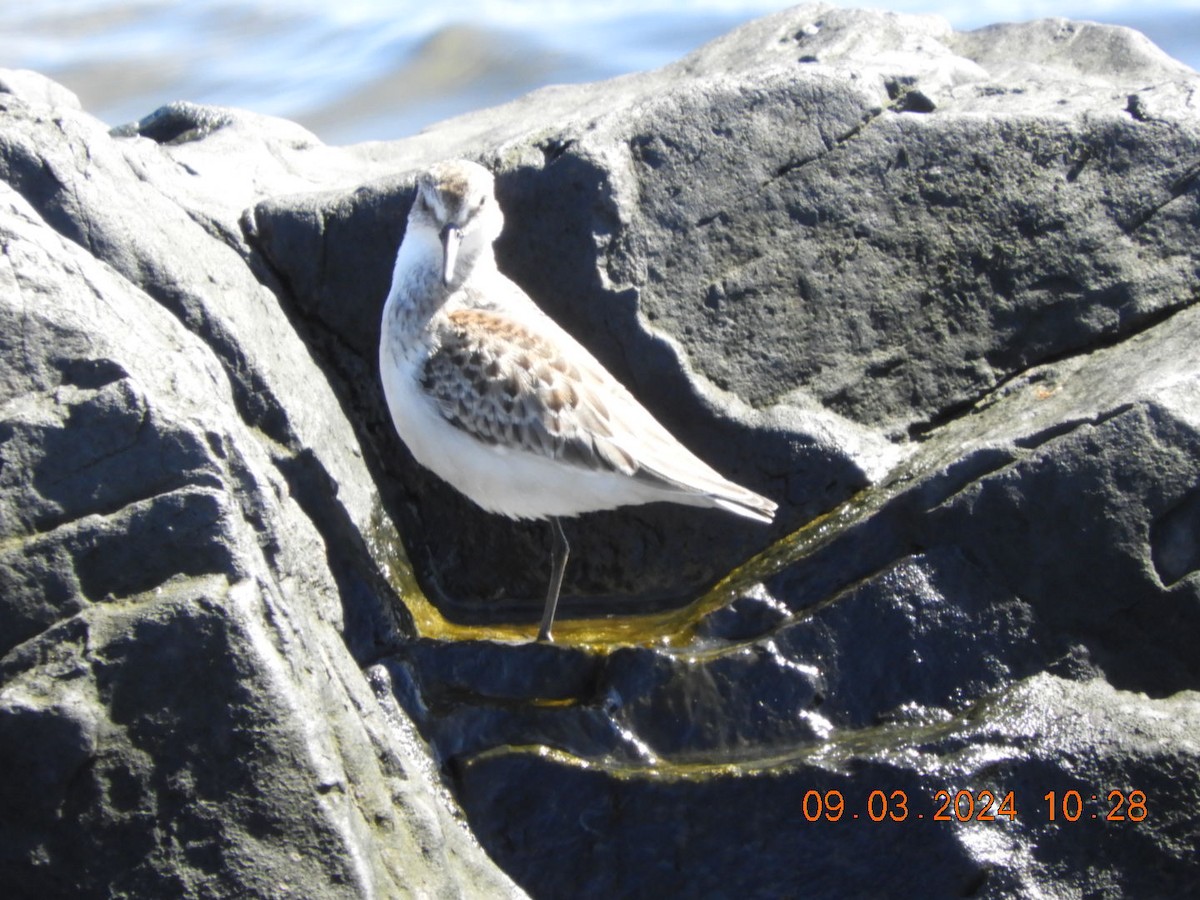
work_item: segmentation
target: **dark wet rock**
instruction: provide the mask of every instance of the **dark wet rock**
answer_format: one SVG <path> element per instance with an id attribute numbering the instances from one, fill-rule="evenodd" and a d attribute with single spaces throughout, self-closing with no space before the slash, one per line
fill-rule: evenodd
<path id="1" fill-rule="evenodd" d="M 503 749 L 469 761 L 462 777 L 467 809 L 487 850 L 537 897 L 578 892 L 581 866 L 588 872 L 587 896 L 1035 897 L 1052 885 L 1084 883 L 1095 896 L 1186 896 L 1200 885 L 1194 857 L 1195 831 L 1184 813 L 1168 812 L 1153 797 L 1194 804 L 1197 796 L 1195 722 L 1200 710 L 1194 693 L 1156 702 L 1114 690 L 1101 680 L 1066 681 L 1044 673 L 1012 686 L 949 721 L 904 723 L 844 735 L 756 766 L 631 766 L 609 771 L 570 757 Z M 1179 771 L 1190 773 L 1181 786 L 1173 778 Z"/>
<path id="2" fill-rule="evenodd" d="M 147 141 L 114 140 L 100 123 L 66 105 L 39 106 L 54 91 L 12 92 L 0 96 L 0 244 L 0 766 L 0 882 L 9 897 L 209 896 L 256 897 L 470 896 L 520 893 L 482 854 L 456 818 L 410 725 L 386 717 L 353 654 L 369 656 L 405 626 L 379 597 L 387 585 L 362 542 L 371 511 L 370 479 L 336 399 L 269 289 L 256 278 L 225 194 Z M 286 141 L 290 127 L 261 125 L 240 138 L 246 150 Z M 371 596 L 374 612 L 353 608 L 359 595 Z"/>
<path id="3" fill-rule="evenodd" d="M 533 896 L 1188 896 L 1197 892 L 1200 584 L 1200 243 L 1200 78 L 1128 30 L 1056 20 L 956 33 L 940 20 L 808 6 L 755 22 L 666 69 L 598 84 L 553 88 L 394 143 L 330 149 L 292 123 L 180 103 L 111 132 L 33 74 L 0 76 L 4 320 L 0 326 L 0 770 L 0 877 L 26 893 L 278 896 L 286 883 L 312 896 L 487 895 L 516 891 L 458 828 L 456 801 L 490 857 Z M 726 474 L 782 503 L 773 528 L 685 508 L 647 507 L 575 520 L 558 645 L 529 645 L 548 567 L 546 528 L 489 517 L 415 465 L 390 427 L 375 369 L 379 314 L 417 169 L 462 154 L 494 168 L 509 227 L 498 244 L 501 266 L 599 357 L 688 445 Z"/>

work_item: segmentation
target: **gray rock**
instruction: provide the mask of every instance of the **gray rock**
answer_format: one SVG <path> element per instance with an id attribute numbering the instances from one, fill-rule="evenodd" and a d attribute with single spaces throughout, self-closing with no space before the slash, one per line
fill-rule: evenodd
<path id="1" fill-rule="evenodd" d="M 116 140 L 87 115 L 9 94 L 0 99 L 3 262 L 0 272 L 0 707 L 0 875 L 7 896 L 501 896 L 521 893 L 484 856 L 459 821 L 419 741 L 386 695 L 380 701 L 355 660 L 397 633 L 384 581 L 361 539 L 371 516 L 372 484 L 340 406 L 269 290 L 257 280 L 223 194 L 147 140 Z M 290 131 L 260 123 L 240 139 L 248 153 Z M 351 602 L 358 592 L 379 598 L 369 615 Z M 210 191 L 216 199 L 204 208 L 191 204 Z"/>
<path id="2" fill-rule="evenodd" d="M 1179 785 L 1163 759 L 1165 746 L 1182 771 L 1196 772 L 1195 723 L 1200 710 L 1195 693 L 1157 701 L 1115 691 L 1101 680 L 1065 681 L 1043 673 L 1002 691 L 952 719 L 890 724 L 735 767 L 700 763 L 623 766 L 619 775 L 565 754 L 540 755 L 527 751 L 479 755 L 466 764 L 462 782 L 469 812 L 489 850 L 539 896 L 579 892 L 586 896 L 1039 897 L 1070 885 L 1096 896 L 1187 897 L 1197 886 L 1194 829 L 1152 799 L 1193 803 L 1198 799 L 1194 777 Z M 568 862 L 588 867 L 585 883 Z M 512 834 L 536 837 L 518 847 Z M 1062 709 L 1072 711 L 1069 726 L 1060 717 Z"/>
<path id="3" fill-rule="evenodd" d="M 457 826 L 456 801 L 491 858 L 533 896 L 1187 896 L 1197 892 L 1200 593 L 1200 248 L 1200 78 L 1128 30 L 1055 19 L 957 34 L 943 20 L 808 6 L 754 22 L 665 69 L 594 85 L 551 88 L 395 143 L 330 149 L 293 124 L 182 103 L 109 133 L 37 80 L 0 78 L 0 172 L 6 184 L 0 376 L 0 763 L 0 875 L 27 893 L 281 895 L 284 883 L 311 896 L 490 895 L 517 891 Z M 574 521 L 560 645 L 530 645 L 548 564 L 543 530 L 487 516 L 416 466 L 390 428 L 375 369 L 379 314 L 417 169 L 462 154 L 491 166 L 509 225 L 497 248 L 503 268 L 612 369 L 681 439 L 723 472 L 782 503 L 773 530 L 680 508 L 638 508 Z"/>
<path id="4" fill-rule="evenodd" d="M 39 73 L 29 70 L 21 70 L 5 69 L 0 75 L 0 93 L 18 96 L 43 106 L 79 110 L 82 106 L 77 96 L 71 91 Z"/>

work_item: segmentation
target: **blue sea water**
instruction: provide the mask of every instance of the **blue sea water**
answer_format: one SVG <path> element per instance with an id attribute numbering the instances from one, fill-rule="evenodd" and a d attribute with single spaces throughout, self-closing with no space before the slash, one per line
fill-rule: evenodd
<path id="1" fill-rule="evenodd" d="M 131 121 L 176 98 L 239 107 L 298 120 L 331 144 L 401 137 L 446 117 L 508 100 L 544 84 L 595 80 L 663 65 L 742 23 L 793 4 L 769 0 L 429 0 L 258 0 L 252 3 L 229 0 L 0 0 L 0 67 L 37 69 L 75 90 L 89 111 L 111 124 Z M 1171 55 L 1200 70 L 1200 0 L 1161 0 L 1151 3 L 1122 0 L 885 0 L 874 3 L 836 3 L 942 15 L 959 29 L 1055 15 L 1126 25 L 1141 30 Z"/>

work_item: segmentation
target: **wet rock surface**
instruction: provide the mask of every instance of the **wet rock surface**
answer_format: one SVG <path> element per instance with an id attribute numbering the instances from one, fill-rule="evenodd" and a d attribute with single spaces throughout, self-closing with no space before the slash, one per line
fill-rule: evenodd
<path id="1" fill-rule="evenodd" d="M 1188 896 L 1200 889 L 1200 663 L 1193 647 L 1200 632 L 1200 78 L 1128 30 L 1055 20 L 957 33 L 938 20 L 808 6 L 757 21 L 664 70 L 593 85 L 553 88 L 394 143 L 329 149 L 292 124 L 180 103 L 112 133 L 28 72 L 0 79 L 4 326 L 0 331 L 0 762 L 0 876 L 24 894 L 239 896 L 533 895 L 538 896 Z M 376 370 L 378 319 L 417 169 L 461 154 L 492 167 L 509 226 L 497 246 L 501 266 L 603 361 L 677 436 L 726 475 L 781 502 L 771 529 L 688 509 L 653 506 L 574 520 L 559 645 L 530 645 L 548 567 L 545 527 L 489 517 L 415 465 L 389 425 Z M 455 820 L 457 803 L 487 856 Z"/>
<path id="2" fill-rule="evenodd" d="M 9 897 L 211 896 L 310 897 L 520 895 L 516 887 L 486 859 L 447 801 L 412 726 L 380 707 L 354 656 L 373 650 L 347 634 L 388 636 L 406 626 L 391 607 L 355 605 L 388 586 L 361 542 L 370 516 L 370 480 L 332 390 L 291 327 L 273 292 L 258 280 L 227 204 L 238 182 L 220 177 L 223 190 L 153 142 L 113 139 L 102 124 L 63 105 L 50 108 L 13 92 L 0 95 L 0 231 L 4 250 L 0 274 L 0 879 Z M 243 178 L 257 149 L 274 158 L 275 179 L 296 177 L 277 168 L 293 143 L 286 123 L 269 127 L 247 118 L 220 137 L 240 146 Z"/>

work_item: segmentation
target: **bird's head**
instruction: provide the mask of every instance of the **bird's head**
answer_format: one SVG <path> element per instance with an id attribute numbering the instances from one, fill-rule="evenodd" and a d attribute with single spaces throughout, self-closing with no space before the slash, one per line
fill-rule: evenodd
<path id="1" fill-rule="evenodd" d="M 495 199 L 493 176 L 482 166 L 466 160 L 454 160 L 436 164 L 420 176 L 407 228 L 428 230 L 435 234 L 442 247 L 442 282 L 448 286 L 463 282 L 480 260 L 493 260 L 492 244 L 498 238 L 503 227 L 503 216 Z"/>

